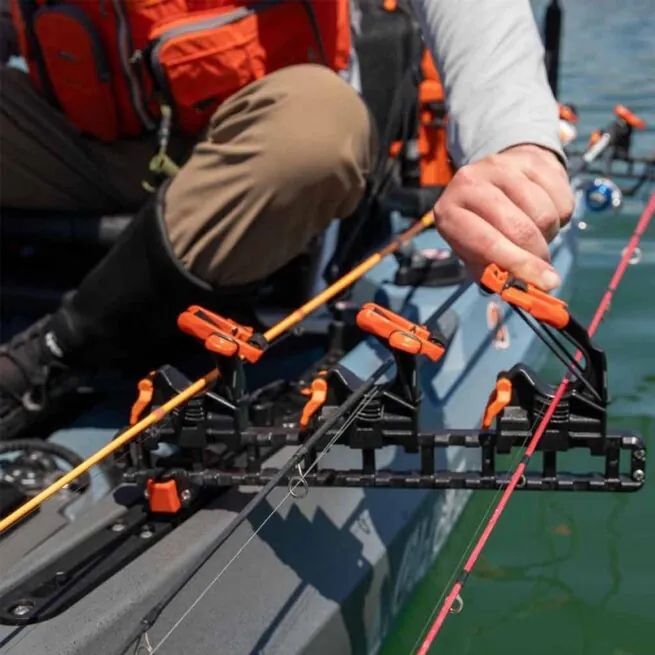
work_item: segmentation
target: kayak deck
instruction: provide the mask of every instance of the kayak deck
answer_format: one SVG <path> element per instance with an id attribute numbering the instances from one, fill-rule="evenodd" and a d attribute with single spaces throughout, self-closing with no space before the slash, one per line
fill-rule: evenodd
<path id="1" fill-rule="evenodd" d="M 280 488 L 270 495 L 267 505 L 215 553 L 168 606 L 148 633 L 149 643 L 160 653 L 280 653 L 374 653 L 380 646 L 405 599 L 440 552 L 470 494 L 466 491 L 351 489 L 312 489 L 305 499 L 289 499 L 231 564 L 231 560 L 284 495 Z M 492 298 L 485 301 L 478 287 L 469 283 L 441 288 L 408 288 L 390 284 L 397 264 L 388 257 L 355 286 L 354 302 L 375 301 L 420 323 L 438 315 L 440 329 L 453 334 L 444 363 L 420 367 L 424 399 L 421 411 L 421 429 L 475 428 L 498 371 L 536 355 L 534 334 L 506 309 L 507 342 L 498 342 L 488 323 Z M 142 620 L 206 552 L 250 496 L 247 488 L 228 490 L 62 614 L 43 623 L 20 628 L 0 625 L 1 653 L 7 653 L 122 653 L 138 637 Z M 33 550 L 3 576 L 0 592 L 5 591 L 28 573 L 46 564 L 62 549 L 92 533 L 102 521 L 118 520 L 123 510 L 111 496 L 104 496 L 88 511 Z M 111 439 L 125 420 L 125 404 L 116 407 L 111 401 L 52 437 L 86 456 Z M 345 356 L 340 364 L 362 378 L 369 374 L 387 354 L 372 340 L 365 340 Z M 569 279 L 575 256 L 575 226 L 559 236 L 553 245 L 553 262 L 565 282 Z M 408 468 L 408 456 L 393 446 L 379 454 L 379 463 L 394 469 Z M 324 460 L 327 466 L 347 467 L 356 454 L 336 445 Z M 440 248 L 445 245 L 434 232 L 416 238 L 417 248 Z M 448 468 L 471 466 L 464 449 L 452 449 Z M 270 466 L 283 462 L 294 449 L 284 448 L 272 457 Z M 2 550 L 11 550 L 22 529 L 3 540 Z M 171 633 L 166 636 L 192 605 L 193 609 Z"/>

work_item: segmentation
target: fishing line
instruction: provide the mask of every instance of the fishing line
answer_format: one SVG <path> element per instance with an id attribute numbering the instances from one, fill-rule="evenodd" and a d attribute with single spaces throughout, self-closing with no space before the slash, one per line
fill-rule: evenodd
<path id="1" fill-rule="evenodd" d="M 531 457 L 535 451 L 570 381 L 567 373 L 562 380 L 556 391 L 552 401 L 530 441 L 521 461 L 513 473 L 509 482 L 474 548 L 459 575 L 421 646 L 417 655 L 426 655 L 472 570 L 521 478 Z M 630 258 L 655 213 L 655 193 L 652 193 L 648 203 L 638 222 L 634 232 L 614 273 L 588 328 L 588 335 L 592 337 L 604 316 L 612 298 L 629 264 Z M 575 356 L 577 362 L 583 354 L 579 350 Z"/>
<path id="2" fill-rule="evenodd" d="M 469 555 L 475 542 L 482 530 L 492 511 L 494 504 L 505 490 L 501 487 L 495 490 L 488 504 L 484 513 L 472 535 L 469 539 L 460 557 L 439 598 L 433 607 L 409 653 L 414 653 L 445 597 L 448 589 L 451 586 L 458 574 L 459 570 Z M 512 457 L 509 462 L 508 471 L 513 469 L 518 463 L 523 456 L 529 437 L 526 436 L 517 451 Z M 535 428 L 539 420 L 537 417 L 530 429 L 531 434 Z M 463 602 L 460 597 L 461 608 L 463 608 Z"/>
<path id="3" fill-rule="evenodd" d="M 157 606 L 144 621 L 147 630 L 171 601 L 209 559 L 225 542 L 277 485 L 279 481 L 295 464 L 290 466 L 287 464 L 247 505 L 220 536 L 207 555 L 195 566 L 193 570 L 164 602 Z M 290 486 L 287 492 L 252 534 L 191 604 L 152 650 L 153 655 L 164 644 L 227 570 L 245 550 L 298 487 L 304 484 L 304 478 L 300 477 L 296 483 Z M 310 473 L 367 406 L 381 391 L 373 386 L 373 382 L 383 374 L 391 367 L 393 360 L 389 359 L 369 378 L 372 382 L 363 384 L 357 391 L 364 389 L 357 397 L 359 404 L 340 428 L 330 439 L 326 446 L 308 468 L 305 474 Z M 320 435 L 318 429 L 303 446 L 299 448 L 289 462 L 302 459 L 311 448 L 310 441 L 316 442 L 329 431 L 332 426 L 326 423 L 321 428 L 327 427 Z M 349 400 L 355 395 L 351 394 Z"/>
<path id="4" fill-rule="evenodd" d="M 446 595 L 448 589 L 455 579 L 459 570 L 467 558 L 473 546 L 474 542 L 482 530 L 485 523 L 491 514 L 494 504 L 503 492 L 503 488 L 501 487 L 494 491 L 490 500 L 477 526 L 468 541 L 453 571 L 445 585 L 443 591 L 432 609 L 410 651 L 410 654 L 414 652 L 433 619 L 439 607 Z M 530 437 L 526 436 L 514 455 L 511 458 L 508 464 L 508 471 L 513 469 L 518 463 L 522 456 Z M 539 420 L 538 416 L 529 430 L 531 434 L 534 430 Z M 527 317 L 525 317 L 519 309 L 517 312 L 527 323 Z M 463 603 L 460 598 L 462 609 Z M 532 329 L 532 324 L 528 324 Z"/>
<path id="5" fill-rule="evenodd" d="M 567 370 L 566 375 L 569 375 L 583 385 L 597 400 L 601 400 L 598 392 L 587 379 L 583 377 L 584 370 L 577 359 L 570 353 L 565 348 L 554 336 L 549 330 L 542 329 L 529 320 L 526 315 L 520 308 L 512 307 L 521 319 L 533 330 L 535 334 L 557 359 L 564 365 Z M 562 356 L 561 352 L 565 353 Z"/>

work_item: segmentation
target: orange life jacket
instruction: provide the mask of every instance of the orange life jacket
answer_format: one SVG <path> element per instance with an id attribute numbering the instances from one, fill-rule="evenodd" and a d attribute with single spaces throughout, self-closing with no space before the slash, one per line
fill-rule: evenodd
<path id="1" fill-rule="evenodd" d="M 439 77 L 434 61 L 428 49 L 423 52 L 421 67 L 423 78 L 419 85 L 419 99 L 418 148 L 421 157 L 420 174 L 420 180 L 421 186 L 445 186 L 450 182 L 454 174 L 454 170 L 448 153 L 446 128 L 447 120 L 444 89 Z"/>
<path id="2" fill-rule="evenodd" d="M 349 0 L 263 0 L 253 3 L 246 0 L 53 0 L 11 0 L 11 9 L 21 51 L 35 85 L 64 111 L 70 122 L 83 132 L 108 142 L 122 136 L 135 136 L 158 126 L 162 104 L 172 107 L 177 130 L 194 135 L 203 129 L 218 105 L 240 88 L 284 66 L 314 61 L 338 71 L 348 66 L 350 42 Z"/>
<path id="3" fill-rule="evenodd" d="M 432 56 L 428 48 L 423 46 L 421 55 L 419 80 L 416 81 L 417 103 L 416 132 L 410 149 L 406 141 L 395 141 L 390 144 L 389 155 L 393 158 L 405 159 L 404 169 L 411 170 L 408 180 L 403 180 L 411 186 L 427 187 L 448 185 L 454 174 L 454 168 L 448 153 L 446 128 L 447 120 L 444 89 Z M 381 8 L 388 12 L 408 12 L 407 0 L 403 2 L 401 8 L 399 0 L 382 0 Z"/>

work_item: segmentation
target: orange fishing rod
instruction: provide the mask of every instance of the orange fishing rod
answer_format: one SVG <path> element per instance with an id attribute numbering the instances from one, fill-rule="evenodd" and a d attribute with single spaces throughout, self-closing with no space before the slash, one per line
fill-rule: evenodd
<path id="1" fill-rule="evenodd" d="M 0 534 L 2 534 L 60 490 L 129 442 L 171 412 L 205 389 L 220 376 L 219 370 L 215 369 L 194 382 L 181 392 L 134 424 L 113 440 L 6 517 L 0 521 Z M 433 213 L 429 212 L 407 230 L 398 236 L 385 247 L 367 258 L 354 268 L 264 333 L 265 340 L 270 343 L 324 304 L 337 296 L 388 256 L 393 253 L 404 243 L 410 240 L 435 223 Z"/>

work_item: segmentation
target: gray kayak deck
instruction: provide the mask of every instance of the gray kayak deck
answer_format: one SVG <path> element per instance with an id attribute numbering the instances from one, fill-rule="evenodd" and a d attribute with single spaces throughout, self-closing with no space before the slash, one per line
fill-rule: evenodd
<path id="1" fill-rule="evenodd" d="M 196 655 L 214 653 L 223 655 L 268 654 L 372 654 L 378 651 L 394 620 L 414 588 L 437 557 L 464 508 L 470 492 L 450 491 L 355 489 L 311 489 L 306 499 L 290 498 L 275 512 L 287 489 L 276 489 L 266 504 L 211 557 L 166 608 L 146 634 L 139 636 L 143 619 L 211 547 L 226 526 L 252 495 L 252 489 L 240 488 L 224 493 L 61 615 L 42 623 L 21 628 L 0 625 L 0 654 L 115 655 L 128 652 Z M 531 362 L 537 354 L 534 334 L 496 298 L 484 296 L 476 286 L 408 289 L 390 284 L 397 264 L 388 257 L 356 286 L 355 301 L 374 301 L 422 323 L 438 316 L 441 329 L 454 335 L 445 358 L 439 364 L 423 363 L 420 370 L 424 398 L 421 415 L 422 429 L 476 428 L 498 372 L 520 361 Z M 95 493 L 101 498 L 76 519 L 3 573 L 0 593 L 52 560 L 58 552 L 103 524 L 110 526 L 123 513 L 98 475 Z M 93 428 L 93 417 L 87 417 L 77 425 L 52 437 L 88 455 L 114 436 L 117 425 Z M 361 378 L 367 377 L 389 353 L 368 339 L 348 354 L 340 363 Z M 576 225 L 560 234 L 553 245 L 553 262 L 564 280 L 568 280 L 575 260 Z M 494 344 L 494 335 L 487 325 L 491 302 L 505 315 L 510 347 Z M 399 449 L 389 448 L 379 454 L 378 464 L 394 468 L 410 468 L 414 460 Z M 327 466 L 344 467 L 360 465 L 353 453 L 338 445 L 321 461 Z M 448 468 L 471 468 L 477 465 L 470 451 L 451 449 Z M 440 237 L 432 232 L 421 235 L 415 242 L 421 248 L 444 247 Z M 0 558 L 17 546 L 20 530 L 0 543 Z M 282 464 L 293 450 L 285 448 L 274 455 L 269 465 Z"/>

